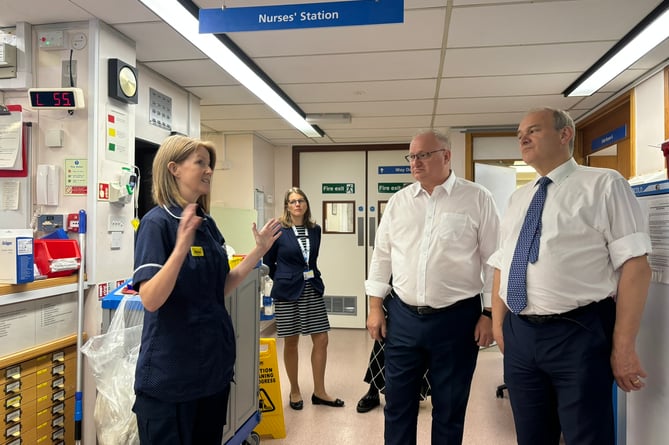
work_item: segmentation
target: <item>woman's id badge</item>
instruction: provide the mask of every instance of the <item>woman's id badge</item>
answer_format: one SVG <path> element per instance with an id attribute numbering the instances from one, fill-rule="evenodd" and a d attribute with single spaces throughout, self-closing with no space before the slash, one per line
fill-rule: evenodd
<path id="1" fill-rule="evenodd" d="M 306 280 L 314 278 L 314 274 L 313 270 L 307 270 L 309 271 L 304 271 L 303 274 L 304 280 Z"/>

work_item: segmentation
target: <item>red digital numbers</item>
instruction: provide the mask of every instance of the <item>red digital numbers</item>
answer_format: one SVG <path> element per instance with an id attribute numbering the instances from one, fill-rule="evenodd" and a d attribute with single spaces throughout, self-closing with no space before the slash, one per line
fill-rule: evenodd
<path id="1" fill-rule="evenodd" d="M 33 106 L 38 107 L 53 107 L 72 108 L 76 106 L 74 98 L 74 93 L 70 91 L 42 91 L 40 92 L 31 92 L 31 101 Z"/>
<path id="2" fill-rule="evenodd" d="M 53 92 L 53 106 L 62 107 L 72 107 L 73 105 L 71 98 L 72 98 L 72 92 Z"/>

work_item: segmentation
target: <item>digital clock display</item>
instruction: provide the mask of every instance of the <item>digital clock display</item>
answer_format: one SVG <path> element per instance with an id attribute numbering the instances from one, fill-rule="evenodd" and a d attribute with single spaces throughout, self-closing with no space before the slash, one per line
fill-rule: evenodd
<path id="1" fill-rule="evenodd" d="M 31 92 L 31 103 L 33 107 L 74 108 L 76 105 L 74 93 L 70 91 L 45 91 L 41 92 Z"/>
<path id="2" fill-rule="evenodd" d="M 42 88 L 34 88 L 29 90 L 30 103 L 33 108 L 53 108 L 70 110 L 84 108 L 83 91 L 79 88 L 56 88 L 52 89 Z"/>

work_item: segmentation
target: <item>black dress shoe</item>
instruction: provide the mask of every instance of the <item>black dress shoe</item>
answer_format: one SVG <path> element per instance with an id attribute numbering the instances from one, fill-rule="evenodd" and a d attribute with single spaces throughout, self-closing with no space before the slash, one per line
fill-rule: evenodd
<path id="1" fill-rule="evenodd" d="M 300 400 L 296 402 L 293 402 L 293 401 L 289 399 L 289 405 L 292 409 L 297 410 L 302 410 L 303 408 L 303 400 Z"/>
<path id="2" fill-rule="evenodd" d="M 323 405 L 333 407 L 343 407 L 345 402 L 339 399 L 338 398 L 333 401 L 330 401 L 322 399 L 314 395 L 313 394 L 311 400 L 313 405 Z"/>
<path id="3" fill-rule="evenodd" d="M 373 393 L 370 391 L 361 398 L 358 403 L 356 409 L 358 413 L 365 413 L 370 411 L 376 407 L 380 405 L 379 392 Z"/>

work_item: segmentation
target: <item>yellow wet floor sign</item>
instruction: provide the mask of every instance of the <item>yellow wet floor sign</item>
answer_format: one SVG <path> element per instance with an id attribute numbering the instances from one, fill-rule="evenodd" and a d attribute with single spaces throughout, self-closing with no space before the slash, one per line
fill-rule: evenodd
<path id="1" fill-rule="evenodd" d="M 276 349 L 276 339 L 272 338 L 260 338 L 259 370 L 259 409 L 261 414 L 261 418 L 260 422 L 255 429 L 255 432 L 261 436 L 270 436 L 274 438 L 284 438 L 286 435 L 278 365 Z"/>

